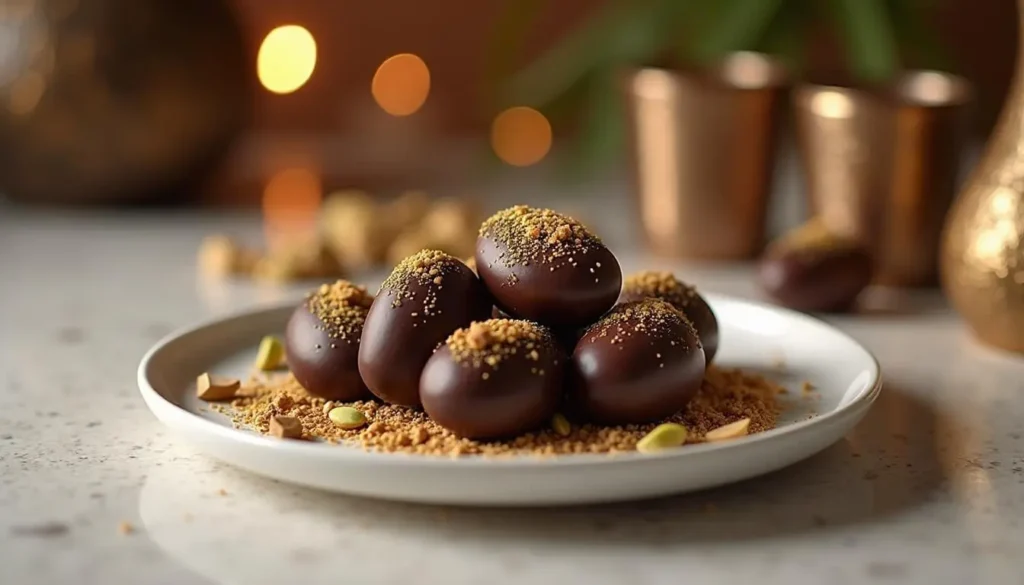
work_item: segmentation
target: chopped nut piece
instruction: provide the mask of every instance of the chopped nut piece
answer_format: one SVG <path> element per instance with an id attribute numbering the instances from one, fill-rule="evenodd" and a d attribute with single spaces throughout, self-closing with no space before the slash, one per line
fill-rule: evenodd
<path id="1" fill-rule="evenodd" d="M 328 414 L 329 419 L 337 426 L 343 429 L 349 430 L 359 428 L 365 425 L 367 421 L 365 415 L 357 409 L 350 407 L 345 406 L 332 409 Z"/>
<path id="2" fill-rule="evenodd" d="M 302 425 L 298 418 L 287 416 L 278 415 L 270 419 L 269 430 L 271 435 L 280 438 L 298 439 L 302 437 Z"/>
<path id="3" fill-rule="evenodd" d="M 127 521 L 123 521 L 119 523 L 118 530 L 120 534 L 124 535 L 128 535 L 133 533 L 135 529 L 133 525 Z"/>
<path id="4" fill-rule="evenodd" d="M 233 399 L 240 386 L 240 381 L 237 379 L 212 375 L 208 373 L 202 373 L 197 380 L 197 396 L 201 399 L 207 401 L 219 401 Z"/>
<path id="5" fill-rule="evenodd" d="M 284 360 L 284 347 L 281 341 L 277 337 L 271 336 L 265 336 L 262 340 L 260 344 L 256 360 L 256 368 L 262 371 L 270 371 L 280 368 Z"/>
<path id="6" fill-rule="evenodd" d="M 570 434 L 572 429 L 571 425 L 564 415 L 557 413 L 552 418 L 551 425 L 554 431 L 559 435 L 564 437 Z"/>
<path id="7" fill-rule="evenodd" d="M 356 269 L 364 269 L 381 261 L 388 244 L 388 239 L 383 228 L 384 218 L 373 198 L 364 192 L 356 191 L 340 191 L 329 195 L 325 200 L 322 211 L 322 228 L 335 254 L 345 260 L 347 266 Z"/>
<path id="8" fill-rule="evenodd" d="M 251 250 L 247 250 L 238 245 L 235 241 L 226 236 L 210 236 L 203 240 L 198 253 L 198 268 L 202 274 L 219 278 L 249 272 L 255 261 L 255 254 Z"/>
<path id="9" fill-rule="evenodd" d="M 242 386 L 235 392 L 234 397 L 237 398 L 251 398 L 257 396 L 258 392 L 257 388 L 250 386 Z"/>
<path id="10" fill-rule="evenodd" d="M 283 395 L 276 398 L 274 402 L 278 409 L 285 411 L 289 410 L 293 406 L 295 402 L 292 397 L 287 395 Z"/>
<path id="11" fill-rule="evenodd" d="M 656 427 L 637 442 L 636 449 L 642 453 L 652 453 L 666 449 L 683 445 L 686 440 L 688 432 L 685 426 L 674 423 L 664 423 Z"/>
<path id="12" fill-rule="evenodd" d="M 750 418 L 745 418 L 738 421 L 719 427 L 708 432 L 705 437 L 707 441 L 711 442 L 732 439 L 747 435 L 750 423 Z"/>
<path id="13" fill-rule="evenodd" d="M 344 271 L 339 259 L 323 240 L 312 238 L 298 238 L 281 243 L 272 248 L 253 265 L 252 276 L 257 280 L 274 283 L 281 283 L 304 279 L 341 277 Z"/>

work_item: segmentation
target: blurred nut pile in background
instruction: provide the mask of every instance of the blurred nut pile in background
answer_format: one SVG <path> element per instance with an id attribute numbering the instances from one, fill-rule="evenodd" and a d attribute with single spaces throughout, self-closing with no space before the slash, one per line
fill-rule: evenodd
<path id="1" fill-rule="evenodd" d="M 341 277 L 349 273 L 397 263 L 402 259 L 425 248 L 437 249 L 458 257 L 467 257 L 473 254 L 478 227 L 482 219 L 476 205 L 463 198 L 432 198 L 422 191 L 409 191 L 388 202 L 380 202 L 366 192 L 351 190 L 335 192 L 325 199 L 316 228 L 285 234 L 268 234 L 265 252 L 250 248 L 227 236 L 215 235 L 204 240 L 199 250 L 198 265 L 204 275 L 214 277 L 247 277 L 266 282 L 288 282 L 298 280 Z"/>
<path id="2" fill-rule="evenodd" d="M 387 203 L 380 204 L 367 194 L 359 191 L 343 191 L 329 196 L 325 202 L 321 221 L 322 231 L 331 248 L 353 269 L 369 268 L 386 263 L 390 265 L 424 248 L 438 249 L 458 257 L 473 255 L 477 229 L 482 219 L 474 205 L 464 199 L 442 198 L 432 199 L 425 193 L 416 191 L 408 192 Z"/>

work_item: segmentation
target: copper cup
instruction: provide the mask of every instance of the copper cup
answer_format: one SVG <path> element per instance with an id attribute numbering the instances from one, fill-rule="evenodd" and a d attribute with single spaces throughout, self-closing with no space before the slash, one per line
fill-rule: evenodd
<path id="1" fill-rule="evenodd" d="M 835 85 L 803 85 L 794 90 L 797 132 L 811 210 L 833 231 L 862 240 L 874 252 L 876 267 L 875 283 L 897 286 L 933 286 L 938 282 L 938 252 L 944 218 L 955 195 L 965 131 L 965 116 L 971 93 L 968 82 L 953 75 L 929 71 L 904 73 L 889 87 L 871 90 Z"/>
<path id="2" fill-rule="evenodd" d="M 694 71 L 649 67 L 629 71 L 625 77 L 632 170 L 643 233 L 651 252 L 664 256 L 709 259 L 740 259 L 755 256 L 764 245 L 766 208 L 772 180 L 779 122 L 788 78 L 782 64 L 764 55 L 744 52 L 732 54 L 712 69 Z"/>

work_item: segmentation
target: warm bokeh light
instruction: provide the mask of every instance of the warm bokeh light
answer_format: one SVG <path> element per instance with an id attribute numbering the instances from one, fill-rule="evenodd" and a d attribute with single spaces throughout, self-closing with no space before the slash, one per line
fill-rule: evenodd
<path id="1" fill-rule="evenodd" d="M 431 81 L 429 68 L 419 56 L 407 53 L 391 56 L 381 64 L 374 75 L 371 86 L 372 95 L 379 106 L 389 114 L 396 116 L 405 116 L 413 114 L 423 106 L 429 94 Z"/>
<path id="2" fill-rule="evenodd" d="M 826 91 L 818 94 L 812 98 L 811 107 L 812 111 L 818 115 L 826 118 L 841 119 L 853 117 L 855 108 L 853 101 L 846 95 L 837 91 Z"/>
<path id="3" fill-rule="evenodd" d="M 42 75 L 36 72 L 31 72 L 18 79 L 11 87 L 9 93 L 9 103 L 8 107 L 12 114 L 19 116 L 27 115 L 33 112 L 40 100 L 45 90 L 45 81 Z"/>
<path id="4" fill-rule="evenodd" d="M 493 121 L 491 131 L 491 142 L 493 150 L 500 159 L 513 166 L 529 166 L 541 161 L 548 153 L 552 144 L 552 128 L 546 117 L 538 111 L 532 108 L 520 106 L 507 109 L 499 114 Z"/>
<path id="5" fill-rule="evenodd" d="M 262 200 L 265 231 L 268 246 L 273 247 L 278 243 L 300 236 L 306 235 L 316 229 L 317 217 L 322 198 L 322 184 L 319 174 L 308 168 L 298 168 L 283 169 L 272 176 L 265 186 Z"/>
<path id="6" fill-rule="evenodd" d="M 314 70 L 317 57 L 316 43 L 311 33 L 300 25 L 284 25 L 271 30 L 262 42 L 257 57 L 257 70 L 258 78 L 265 88 L 274 93 L 284 94 L 296 91 L 308 81 Z"/>

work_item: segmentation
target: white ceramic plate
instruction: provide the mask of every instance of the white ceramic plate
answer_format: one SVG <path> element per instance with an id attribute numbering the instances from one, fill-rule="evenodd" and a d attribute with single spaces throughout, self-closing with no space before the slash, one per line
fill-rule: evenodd
<path id="1" fill-rule="evenodd" d="M 204 370 L 245 379 L 251 369 L 259 339 L 268 334 L 281 334 L 294 304 L 219 319 L 171 335 L 148 352 L 137 371 L 140 390 L 148 406 L 161 421 L 214 457 L 259 474 L 283 481 L 350 494 L 405 501 L 462 505 L 544 505 L 607 502 L 680 493 L 738 481 L 773 471 L 808 457 L 840 439 L 861 419 L 880 392 L 880 371 L 874 356 L 856 341 L 824 322 L 787 310 L 711 294 L 707 297 L 719 320 L 722 344 L 715 364 L 725 367 L 738 367 L 758 371 L 794 390 L 777 429 L 724 443 L 690 445 L 661 454 L 575 455 L 546 459 L 532 457 L 456 459 L 366 452 L 358 447 L 280 440 L 233 428 L 226 418 L 203 407 L 194 395 L 194 380 Z M 809 380 L 817 389 L 814 401 L 802 398 L 799 386 Z"/>

